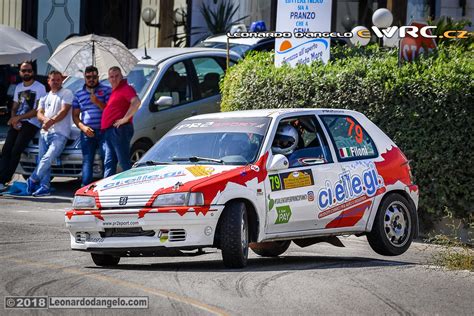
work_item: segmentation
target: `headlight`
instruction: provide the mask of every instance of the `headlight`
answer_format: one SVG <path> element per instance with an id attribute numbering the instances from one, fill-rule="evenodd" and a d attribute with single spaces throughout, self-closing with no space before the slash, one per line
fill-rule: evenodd
<path id="1" fill-rule="evenodd" d="M 198 192 L 194 193 L 185 192 L 183 193 L 177 193 L 163 194 L 158 196 L 153 203 L 153 207 L 170 206 L 195 206 L 204 205 L 204 198 L 202 193 Z"/>
<path id="2" fill-rule="evenodd" d="M 95 198 L 91 196 L 82 196 L 78 195 L 74 197 L 73 204 L 73 208 L 78 209 L 97 209 Z"/>

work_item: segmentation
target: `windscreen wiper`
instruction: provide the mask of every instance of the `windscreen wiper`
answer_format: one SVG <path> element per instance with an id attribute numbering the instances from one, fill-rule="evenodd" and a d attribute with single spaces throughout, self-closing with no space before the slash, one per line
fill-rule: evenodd
<path id="1" fill-rule="evenodd" d="M 204 157 L 192 156 L 190 157 L 174 157 L 170 160 L 175 161 L 188 161 L 193 162 L 206 161 L 218 163 L 224 163 L 224 161 L 220 159 L 210 158 Z"/>
<path id="2" fill-rule="evenodd" d="M 171 164 L 168 162 L 162 162 L 149 160 L 149 161 L 142 162 L 138 163 L 138 162 L 133 165 L 134 169 L 135 167 L 150 166 L 162 165 Z"/>

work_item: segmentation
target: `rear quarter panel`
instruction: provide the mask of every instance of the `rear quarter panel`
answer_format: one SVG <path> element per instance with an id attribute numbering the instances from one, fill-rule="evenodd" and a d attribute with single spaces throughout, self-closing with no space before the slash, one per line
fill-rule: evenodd
<path id="1" fill-rule="evenodd" d="M 412 183 L 410 178 L 408 160 L 399 147 L 378 127 L 364 115 L 360 113 L 354 112 L 355 118 L 361 122 L 374 141 L 379 153 L 378 157 L 374 159 L 374 161 L 378 174 L 382 176 L 385 185 L 375 197 L 369 216 L 367 223 L 366 230 L 371 231 L 379 205 L 385 196 L 394 191 L 402 191 L 407 193 L 416 208 L 418 207 L 418 187 Z"/>

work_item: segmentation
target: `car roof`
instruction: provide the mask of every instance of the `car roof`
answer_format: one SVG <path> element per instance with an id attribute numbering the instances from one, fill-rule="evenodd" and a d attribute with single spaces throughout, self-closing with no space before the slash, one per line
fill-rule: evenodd
<path id="1" fill-rule="evenodd" d="M 286 108 L 284 109 L 267 109 L 253 110 L 237 111 L 221 112 L 199 115 L 188 118 L 185 120 L 206 119 L 228 118 L 247 117 L 277 117 L 284 114 L 290 113 L 297 113 L 301 115 L 308 114 L 343 114 L 343 113 L 347 114 L 351 113 L 352 114 L 359 113 L 351 110 L 341 109 L 317 108 Z"/>
<path id="2" fill-rule="evenodd" d="M 228 43 L 237 44 L 241 44 L 246 45 L 253 46 L 259 43 L 260 42 L 267 40 L 272 40 L 272 38 L 230 38 Z M 209 37 L 204 40 L 203 42 L 211 42 L 226 43 L 227 41 L 227 35 L 225 34 L 221 34 L 223 35 L 218 35 Z"/>
<path id="3" fill-rule="evenodd" d="M 151 48 L 147 49 L 147 54 L 151 59 L 144 59 L 145 54 L 145 50 L 141 48 L 135 49 L 131 49 L 130 51 L 135 57 L 139 59 L 139 64 L 150 65 L 157 65 L 167 59 L 181 55 L 193 53 L 207 53 L 211 55 L 213 54 L 220 53 L 218 54 L 226 53 L 226 50 L 213 48 L 191 47 L 182 48 L 180 47 L 162 47 L 158 48 Z M 239 59 L 241 57 L 236 54 L 230 51 L 231 56 L 235 59 Z"/>

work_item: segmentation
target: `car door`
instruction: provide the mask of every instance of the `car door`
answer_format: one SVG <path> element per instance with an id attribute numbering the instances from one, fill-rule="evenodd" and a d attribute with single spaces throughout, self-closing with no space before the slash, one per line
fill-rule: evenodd
<path id="1" fill-rule="evenodd" d="M 225 73 L 226 65 L 226 60 L 224 57 L 212 56 L 202 56 L 200 57 L 195 57 L 190 59 L 191 69 L 194 73 L 195 80 L 193 82 L 196 95 L 194 103 L 195 104 L 194 109 L 195 114 L 200 114 L 211 113 L 220 111 L 220 102 L 221 98 L 219 84 Z"/>
<path id="2" fill-rule="evenodd" d="M 195 95 L 192 85 L 192 72 L 189 65 L 184 59 L 173 64 L 166 68 L 159 82 L 150 99 L 149 109 L 153 118 L 153 127 L 154 139 L 158 140 L 169 130 L 183 119 L 192 115 L 193 102 Z M 162 96 L 172 97 L 172 105 L 159 105 L 155 104 Z"/>
<path id="3" fill-rule="evenodd" d="M 267 204 L 266 233 L 276 233 L 306 231 L 321 229 L 325 228 L 318 219 L 318 201 L 320 189 L 325 187 L 327 183 L 336 181 L 341 171 L 340 167 L 333 160 L 326 138 L 314 114 L 295 117 L 285 118 L 279 122 L 279 126 L 288 124 L 298 129 L 298 145 L 292 153 L 286 156 L 289 161 L 289 168 L 285 170 L 268 172 L 268 181 L 265 182 L 268 205 Z M 323 202 L 327 202 L 327 197 L 323 196 Z"/>
<path id="4" fill-rule="evenodd" d="M 220 92 L 218 88 L 219 80 L 224 75 L 225 59 L 221 57 L 200 56 L 202 57 L 187 58 L 173 64 L 165 69 L 164 73 L 150 99 L 149 109 L 154 117 L 154 132 L 155 140 L 159 139 L 174 126 L 182 120 L 188 117 L 200 114 L 218 112 L 220 109 Z M 163 96 L 171 97 L 173 101 L 171 105 L 156 105 L 155 102 Z M 210 88 L 207 90 L 203 89 L 204 85 Z"/>
<path id="5" fill-rule="evenodd" d="M 374 164 L 374 159 L 378 155 L 376 147 L 372 139 L 360 123 L 353 115 L 347 114 L 319 115 L 335 149 L 337 159 L 341 168 L 341 173 L 335 183 L 330 182 L 324 189 L 325 194 L 332 197 L 327 206 L 321 208 L 318 217 L 322 220 L 329 217 L 330 221 L 324 220 L 322 224 L 327 228 L 343 228 L 349 230 L 364 230 L 373 205 L 374 196 L 384 187 L 383 179 L 378 174 Z"/>

